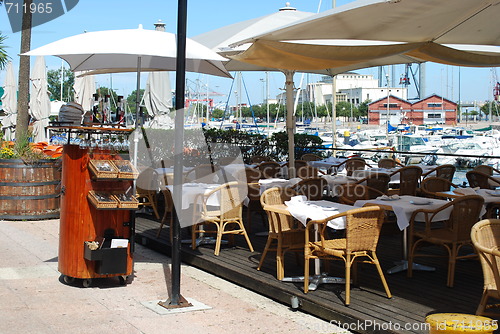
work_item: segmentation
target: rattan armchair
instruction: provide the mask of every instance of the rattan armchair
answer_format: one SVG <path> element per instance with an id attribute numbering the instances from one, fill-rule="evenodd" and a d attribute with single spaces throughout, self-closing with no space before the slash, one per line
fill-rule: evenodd
<path id="1" fill-rule="evenodd" d="M 322 220 L 312 220 L 308 222 L 306 229 L 304 255 L 305 259 L 304 274 L 304 292 L 308 293 L 309 277 L 309 260 L 314 259 L 335 260 L 342 259 L 345 264 L 345 304 L 349 306 L 350 300 L 351 268 L 356 266 L 357 262 L 368 263 L 375 265 L 383 285 L 388 298 L 392 297 L 391 293 L 384 276 L 383 272 L 376 254 L 376 250 L 384 218 L 384 212 L 379 206 L 371 206 L 351 210 L 332 216 Z M 346 217 L 346 227 L 345 238 L 329 239 L 326 232 L 328 221 L 340 217 Z M 315 230 L 319 232 L 319 241 L 311 241 L 309 237 Z"/>
<path id="2" fill-rule="evenodd" d="M 316 167 L 308 166 L 304 166 L 302 167 L 297 169 L 296 172 L 296 176 L 303 179 L 315 177 L 317 177 L 321 175 L 324 175 L 324 173 L 317 168 Z"/>
<path id="3" fill-rule="evenodd" d="M 404 167 L 404 165 L 394 159 L 388 158 L 382 158 L 384 159 L 380 159 L 377 163 L 377 166 L 380 168 L 390 169 L 391 168 L 400 167 Z"/>
<path id="4" fill-rule="evenodd" d="M 277 178 L 281 176 L 281 166 L 279 163 L 272 161 L 266 161 L 268 162 L 263 162 L 259 164 L 258 169 L 261 171 L 262 177 L 267 178 Z"/>
<path id="5" fill-rule="evenodd" d="M 232 181 L 221 185 L 206 194 L 202 195 L 201 206 L 199 216 L 192 227 L 192 249 L 196 249 L 196 236 L 201 233 L 205 234 L 210 233 L 216 234 L 216 241 L 214 254 L 219 255 L 223 235 L 243 235 L 251 252 L 254 251 L 243 222 L 242 215 L 242 205 L 244 194 L 247 191 L 243 187 L 247 185 Z M 207 205 L 207 200 L 212 196 L 219 196 L 220 207 L 214 209 Z M 206 230 L 204 227 L 210 225 L 215 226 L 215 230 Z"/>
<path id="6" fill-rule="evenodd" d="M 444 164 L 446 165 L 441 165 L 434 168 L 422 174 L 422 178 L 424 179 L 428 177 L 435 176 L 440 178 L 445 179 L 451 182 L 453 181 L 454 173 L 455 175 L 456 168 L 454 165 L 448 164 Z"/>
<path id="7" fill-rule="evenodd" d="M 389 183 L 391 179 L 391 178 L 388 174 L 384 173 L 373 173 L 366 177 L 355 182 L 357 184 L 365 184 L 369 187 L 377 190 L 384 194 L 387 194 L 389 187 Z"/>
<path id="8" fill-rule="evenodd" d="M 470 187 L 474 187 L 472 188 L 478 187 L 482 189 L 492 189 L 496 187 L 500 187 L 500 181 L 498 181 L 494 178 L 488 175 L 478 171 L 473 170 L 466 173 L 466 177 L 468 181 Z"/>
<path id="9" fill-rule="evenodd" d="M 409 244 L 408 265 L 407 277 L 412 277 L 413 272 L 412 270 L 415 257 L 428 257 L 443 256 L 424 253 L 417 253 L 419 247 L 429 244 L 438 245 L 443 247 L 447 250 L 448 264 L 448 271 L 447 286 L 453 288 L 456 260 L 473 257 L 476 255 L 468 253 L 464 255 L 458 255 L 461 248 L 466 245 L 471 245 L 471 239 L 470 235 L 472 226 L 479 221 L 482 213 L 484 201 L 483 197 L 476 195 L 469 195 L 460 197 L 434 210 L 422 209 L 414 211 L 410 220 Z M 451 212 L 447 220 L 439 222 L 433 222 L 435 215 L 452 206 Z M 425 216 L 425 224 L 424 229 L 417 229 L 415 219 L 420 214 Z"/>
<path id="10" fill-rule="evenodd" d="M 422 169 L 418 166 L 406 166 L 390 174 L 390 178 L 391 177 L 399 172 L 400 180 L 399 188 L 397 191 L 398 195 L 407 195 L 414 196 L 416 195 L 422 173 Z"/>
<path id="11" fill-rule="evenodd" d="M 349 205 L 353 205 L 358 200 L 365 200 L 372 199 L 381 196 L 385 194 L 375 189 L 364 185 L 353 183 L 348 183 L 343 185 L 339 188 L 338 195 L 338 199 L 340 203 Z"/>
<path id="12" fill-rule="evenodd" d="M 487 219 L 480 221 L 473 226 L 471 232 L 471 240 L 479 256 L 482 268 L 484 285 L 482 297 L 479 305 L 476 311 L 476 315 L 495 316 L 499 313 L 488 312 L 486 310 L 494 307 L 498 308 L 498 304 L 489 305 L 487 301 L 491 298 L 496 300 L 500 299 L 500 275 L 499 271 L 500 263 L 500 219 Z"/>
<path id="13" fill-rule="evenodd" d="M 500 174 L 500 170 L 488 165 L 479 165 L 474 168 L 475 171 L 478 171 L 488 175 L 491 176 L 495 173 Z"/>
<path id="14" fill-rule="evenodd" d="M 159 188 L 159 177 L 157 172 L 152 168 L 146 168 L 140 172 L 136 180 L 136 198 L 139 202 L 139 206 L 144 207 L 151 207 L 157 220 L 161 218 L 158 211 L 157 192 Z"/>
<path id="15" fill-rule="evenodd" d="M 326 189 L 328 185 L 326 179 L 319 177 L 313 177 L 309 178 L 303 179 L 293 186 L 293 188 L 297 193 L 297 194 L 306 196 L 308 200 L 322 200 Z"/>
<path id="16" fill-rule="evenodd" d="M 201 164 L 196 166 L 184 174 L 186 182 L 191 182 L 210 183 L 214 183 L 215 174 L 220 168 L 211 164 Z"/>
<path id="17" fill-rule="evenodd" d="M 254 156 L 250 158 L 250 163 L 253 164 L 259 164 L 263 162 L 273 161 L 273 159 L 267 156 L 263 156 L 259 155 L 260 156 Z"/>
<path id="18" fill-rule="evenodd" d="M 304 249 L 304 242 L 305 238 L 303 225 L 294 220 L 286 211 L 284 203 L 296 194 L 290 189 L 273 187 L 264 191 L 261 197 L 261 203 L 268 216 L 269 230 L 268 238 L 258 266 L 256 270 L 260 270 L 268 252 L 271 251 L 276 251 L 276 275 L 278 280 L 284 279 L 284 256 L 286 252 L 292 251 L 298 253 L 302 253 Z M 278 205 L 278 209 L 272 207 Z"/>
<path id="19" fill-rule="evenodd" d="M 302 154 L 301 160 L 308 161 L 319 161 L 323 159 L 322 157 L 316 154 L 312 153 L 307 153 L 303 155 Z"/>
<path id="20" fill-rule="evenodd" d="M 337 166 L 337 171 L 344 164 L 347 176 L 352 176 L 353 172 L 357 170 L 363 170 L 371 167 L 363 158 L 359 157 L 354 157 L 346 160 Z"/>
<path id="21" fill-rule="evenodd" d="M 450 191 L 451 187 L 457 188 L 458 186 L 446 179 L 438 177 L 428 177 L 423 179 L 420 186 L 419 191 L 419 195 L 423 197 L 434 198 L 443 198 L 435 194 L 438 192 L 443 192 Z"/>

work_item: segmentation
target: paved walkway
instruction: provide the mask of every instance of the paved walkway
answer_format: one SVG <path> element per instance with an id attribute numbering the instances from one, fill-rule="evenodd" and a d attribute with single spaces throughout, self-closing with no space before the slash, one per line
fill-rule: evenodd
<path id="1" fill-rule="evenodd" d="M 152 334 L 161 333 L 273 333 L 339 333 L 343 331 L 326 322 L 300 312 L 293 312 L 287 307 L 228 282 L 189 266 L 182 266 L 181 292 L 183 296 L 207 305 L 210 309 L 174 314 L 160 314 L 145 306 L 149 302 L 154 303 L 168 298 L 167 290 L 170 274 L 169 258 L 138 245 L 135 254 L 135 279 L 129 286 L 119 286 L 117 278 L 95 280 L 90 288 L 83 288 L 78 280 L 72 285 L 63 284 L 57 268 L 57 257 L 59 220 L 28 222 L 0 221 L 0 333 L 74 334 L 83 333 L 113 334 L 144 333 Z"/>

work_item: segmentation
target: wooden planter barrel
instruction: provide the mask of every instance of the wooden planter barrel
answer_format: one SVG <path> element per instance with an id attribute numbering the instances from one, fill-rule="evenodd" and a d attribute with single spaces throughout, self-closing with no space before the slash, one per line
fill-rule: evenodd
<path id="1" fill-rule="evenodd" d="M 60 204 L 61 160 L 39 160 L 33 164 L 25 164 L 21 159 L 0 159 L 0 219 L 9 220 L 38 220 L 58 218 L 60 213 Z"/>

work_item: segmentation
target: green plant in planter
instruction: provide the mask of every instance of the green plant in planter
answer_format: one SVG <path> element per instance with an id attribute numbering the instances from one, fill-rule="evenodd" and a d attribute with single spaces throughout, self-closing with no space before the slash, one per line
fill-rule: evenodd
<path id="1" fill-rule="evenodd" d="M 41 151 L 33 149 L 31 145 L 29 139 L 31 134 L 28 134 L 23 136 L 19 136 L 15 141 L 13 146 L 3 140 L 3 137 L 0 137 L 0 159 L 21 159 L 24 163 L 29 164 L 36 164 L 37 161 L 42 160 L 51 159 L 55 159 L 48 156 Z"/>

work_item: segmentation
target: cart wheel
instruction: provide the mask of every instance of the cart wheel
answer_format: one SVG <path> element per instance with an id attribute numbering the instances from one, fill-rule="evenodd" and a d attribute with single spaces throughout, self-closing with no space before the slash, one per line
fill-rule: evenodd
<path id="1" fill-rule="evenodd" d="M 90 279 L 83 279 L 82 283 L 83 287 L 88 288 L 92 283 L 92 279 L 88 278 Z"/>
<path id="2" fill-rule="evenodd" d="M 128 283 L 128 277 L 126 276 L 118 276 L 120 284 L 121 285 L 127 285 Z"/>
<path id="3" fill-rule="evenodd" d="M 66 284 L 70 284 L 74 283 L 75 278 L 73 277 L 68 276 L 65 275 L 64 274 L 63 279 Z"/>

